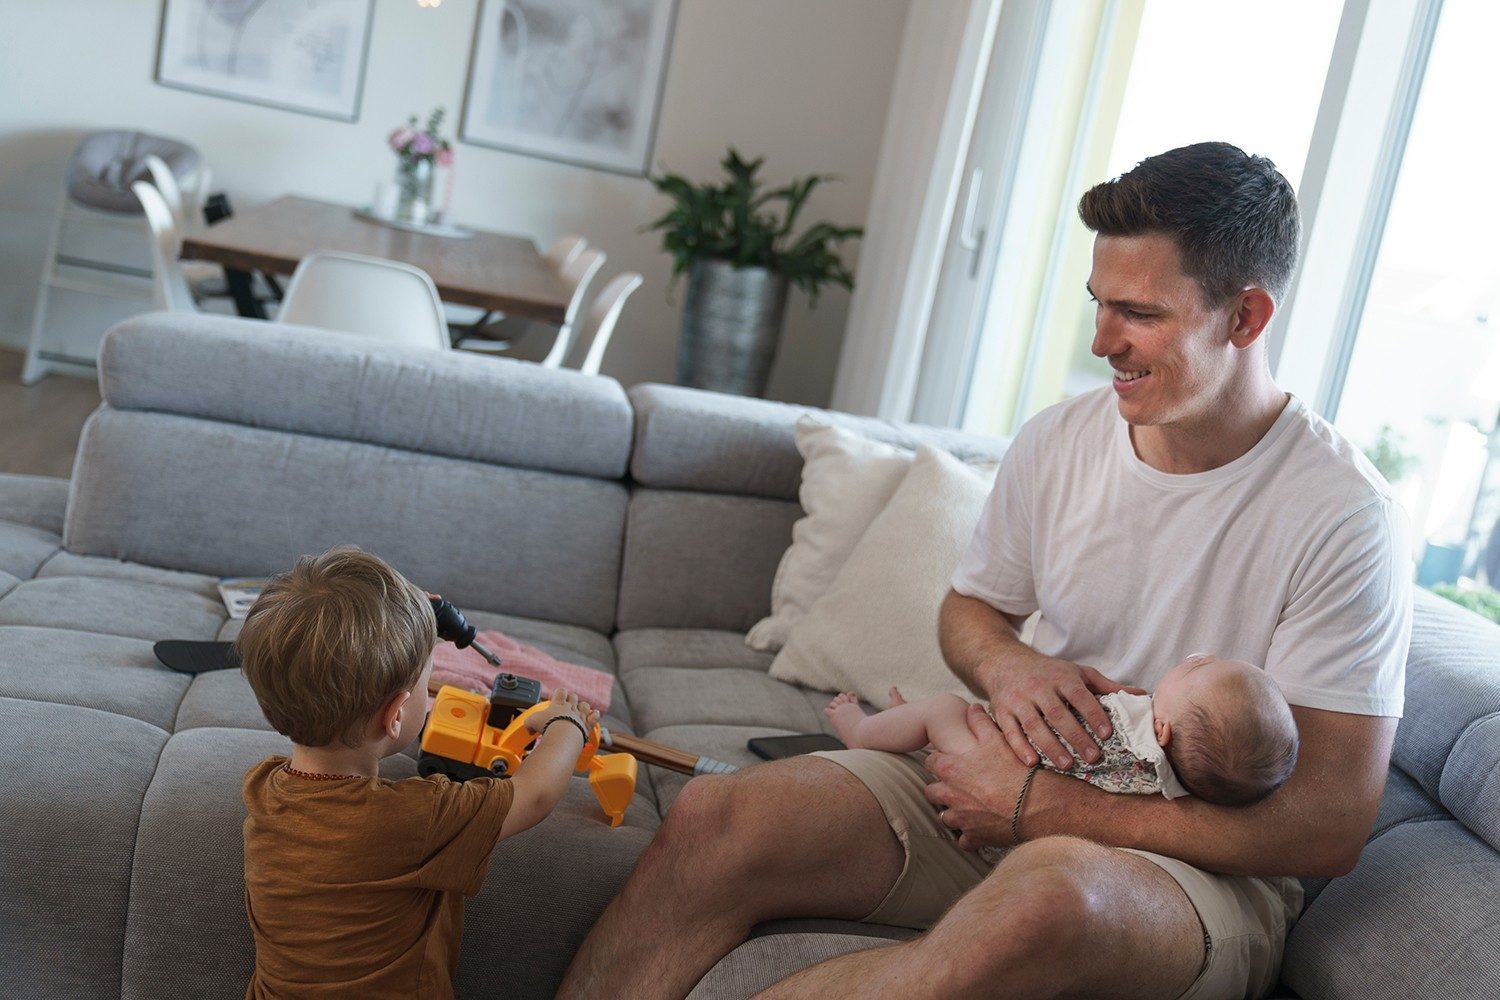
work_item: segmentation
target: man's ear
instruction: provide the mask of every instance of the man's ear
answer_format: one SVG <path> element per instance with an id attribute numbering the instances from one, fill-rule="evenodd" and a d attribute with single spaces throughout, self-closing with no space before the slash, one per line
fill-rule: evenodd
<path id="1" fill-rule="evenodd" d="M 1234 299 L 1230 321 L 1229 339 L 1233 346 L 1242 350 L 1248 348 L 1258 340 L 1268 325 L 1276 309 L 1276 304 L 1269 292 L 1257 286 L 1251 286 L 1238 294 Z"/>
<path id="2" fill-rule="evenodd" d="M 1171 738 L 1171 725 L 1169 721 L 1158 718 L 1154 720 L 1154 727 L 1155 733 L 1159 746 L 1164 747 L 1169 745 Z"/>
<path id="3" fill-rule="evenodd" d="M 380 728 L 380 735 L 394 739 L 399 737 L 402 710 L 410 696 L 410 691 L 402 691 L 390 698 L 381 709 L 377 717 Z"/>

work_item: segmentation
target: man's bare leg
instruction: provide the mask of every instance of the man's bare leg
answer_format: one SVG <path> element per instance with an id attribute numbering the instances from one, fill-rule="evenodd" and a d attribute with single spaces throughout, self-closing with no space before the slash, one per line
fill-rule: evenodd
<path id="1" fill-rule="evenodd" d="M 752 767 L 732 775 L 696 777 L 683 788 L 623 888 L 601 916 L 573 960 L 558 993 L 558 998 L 664 998 L 685 996 L 714 963 L 745 940 L 754 924 L 768 918 L 819 917 L 858 919 L 876 909 L 898 877 L 905 862 L 904 850 L 867 787 L 839 764 L 815 757 L 798 757 Z"/>
<path id="2" fill-rule="evenodd" d="M 1028 843 L 1010 853 L 986 880 L 959 900 L 928 933 L 911 941 L 840 956 L 791 976 L 758 995 L 758 1000 L 884 996 L 1046 998 L 1155 998 L 1179 996 L 1195 980 L 1204 959 L 1203 931 L 1195 910 L 1180 886 L 1163 870 L 1141 857 L 1073 838 L 1055 837 Z"/>

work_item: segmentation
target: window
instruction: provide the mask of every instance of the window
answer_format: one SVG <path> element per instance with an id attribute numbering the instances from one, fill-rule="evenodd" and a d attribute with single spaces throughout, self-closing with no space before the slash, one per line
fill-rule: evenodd
<path id="1" fill-rule="evenodd" d="M 1119 175 L 1147 156 L 1199 141 L 1223 140 L 1273 160 L 1295 188 L 1300 182 L 1342 6 L 1342 0 L 1271 0 L 1257 5 L 1254 18 L 1235 5 L 1205 4 L 1197 0 L 1147 0 L 1117 122 L 1104 125 L 1114 132 L 1105 175 L 1089 178 L 1064 206 L 1071 214 L 1085 189 L 1103 179 Z M 1094 309 L 1083 290 L 1089 264 L 1084 259 L 1081 270 L 1059 282 L 1058 293 L 1063 297 L 1056 314 L 1068 318 L 1066 327 L 1037 333 L 1067 343 L 1066 367 L 1038 356 L 1033 362 L 1039 369 L 1013 415 L 1013 428 L 1048 405 L 1109 383 L 1108 363 L 1091 355 Z M 1092 237 L 1074 217 L 1074 238 L 1091 245 Z M 1298 25 L 1296 32 L 1285 29 L 1290 21 Z"/>
<path id="2" fill-rule="evenodd" d="M 1332 419 L 1337 427 L 1376 461 L 1412 517 L 1419 583 L 1431 585 L 1476 579 L 1497 583 L 1500 567 L 1485 556 L 1495 522 L 1500 448 L 1500 261 L 1500 202 L 1493 197 L 1495 163 L 1500 160 L 1500 138 L 1476 113 L 1484 96 L 1500 89 L 1500 73 L 1489 44 L 1500 30 L 1500 6 L 1484 0 L 1447 0 L 1443 7 L 1347 371 Z"/>

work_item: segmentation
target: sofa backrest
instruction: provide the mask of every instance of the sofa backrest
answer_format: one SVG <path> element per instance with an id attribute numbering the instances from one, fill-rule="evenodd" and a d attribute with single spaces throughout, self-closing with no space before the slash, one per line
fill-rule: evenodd
<path id="1" fill-rule="evenodd" d="M 83 428 L 63 539 L 69 551 L 208 573 L 260 576 L 287 568 L 297 556 L 348 541 L 378 553 L 419 584 L 469 607 L 610 630 L 613 625 L 628 492 L 623 483 L 632 440 L 632 417 L 626 394 L 615 381 L 482 356 L 404 348 L 333 332 L 223 317 L 147 314 L 113 328 L 101 348 L 100 379 L 104 403 Z"/>
<path id="2" fill-rule="evenodd" d="M 628 391 L 637 421 L 629 474 L 634 482 L 622 571 L 618 628 L 689 627 L 744 631 L 769 612 L 772 581 L 782 555 L 791 543 L 791 526 L 803 513 L 798 500 L 802 461 L 795 442 L 795 423 L 804 415 L 855 431 L 869 438 L 912 449 L 924 444 L 946 449 L 962 458 L 1001 456 L 1007 443 L 1000 439 L 948 429 L 895 423 L 807 407 L 658 384 L 643 384 Z"/>

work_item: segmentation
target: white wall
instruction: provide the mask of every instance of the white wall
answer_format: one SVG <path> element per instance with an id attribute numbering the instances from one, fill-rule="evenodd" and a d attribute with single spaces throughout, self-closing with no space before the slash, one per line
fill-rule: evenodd
<path id="1" fill-rule="evenodd" d="M 377 180 L 387 179 L 395 166 L 383 137 L 408 116 L 444 104 L 456 125 L 478 0 L 446 0 L 434 11 L 409 0 L 377 0 L 359 121 L 349 124 L 161 87 L 153 79 L 161 0 L 0 0 L 0 343 L 24 346 L 65 160 L 81 132 L 98 128 L 132 128 L 180 137 L 201 149 L 237 208 L 290 192 L 351 204 L 367 200 Z M 908 0 L 680 0 L 652 166 L 707 179 L 731 142 L 745 154 L 767 155 L 766 178 L 774 184 L 810 172 L 833 172 L 845 179 L 814 194 L 803 219 L 863 224 Z M 647 279 L 623 315 L 603 371 L 624 382 L 673 381 L 681 292 L 668 302 L 669 261 L 655 236 L 636 232 L 667 206 L 646 181 L 459 143 L 452 215 L 455 221 L 530 236 L 543 246 L 560 232 L 581 232 L 610 255 L 599 284 L 623 270 L 639 270 Z M 795 291 L 769 393 L 773 398 L 816 404 L 827 402 L 848 308 L 849 294 L 833 288 L 813 311 Z M 846 256 L 851 266 L 859 254 L 856 242 Z"/>

